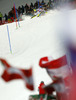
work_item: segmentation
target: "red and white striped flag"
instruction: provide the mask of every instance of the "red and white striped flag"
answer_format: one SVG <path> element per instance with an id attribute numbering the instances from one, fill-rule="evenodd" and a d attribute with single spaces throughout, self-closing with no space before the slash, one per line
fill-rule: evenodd
<path id="1" fill-rule="evenodd" d="M 10 80 L 20 79 L 24 80 L 26 87 L 31 90 L 34 90 L 34 85 L 32 72 L 32 68 L 28 69 L 21 69 L 12 67 L 9 63 L 8 65 L 8 62 L 6 60 L 2 59 L 0 59 L 1 62 L 5 68 L 5 69 L 1 77 L 7 82 L 12 81 Z"/>
<path id="2" fill-rule="evenodd" d="M 39 63 L 40 67 L 45 68 L 48 73 L 53 80 L 56 80 L 54 79 L 58 78 L 62 77 L 63 79 L 67 77 L 68 76 L 69 76 L 70 71 L 70 67 L 68 65 L 67 61 L 66 56 L 62 56 L 64 57 L 61 57 L 57 59 L 54 60 L 52 57 L 44 57 L 40 59 Z"/>
<path id="3" fill-rule="evenodd" d="M 69 94 L 70 85 L 71 77 L 71 69 L 69 65 L 68 64 L 67 59 L 65 54 L 64 56 L 54 60 L 53 61 L 52 57 L 44 57 L 40 59 L 39 63 L 40 67 L 45 68 L 50 77 L 52 78 L 53 82 L 53 83 L 48 86 L 45 87 L 45 92 L 47 89 L 49 93 L 49 90 L 51 92 L 55 90 L 57 93 L 59 98 L 59 93 L 63 98 L 64 96 L 64 94 L 67 93 Z M 63 81 L 62 82 L 58 80 L 61 78 Z M 67 98 L 69 97 L 65 96 L 68 97 L 64 99 L 65 100 L 70 100 L 68 99 Z M 59 99 L 59 100 L 63 100 L 63 99 Z"/>

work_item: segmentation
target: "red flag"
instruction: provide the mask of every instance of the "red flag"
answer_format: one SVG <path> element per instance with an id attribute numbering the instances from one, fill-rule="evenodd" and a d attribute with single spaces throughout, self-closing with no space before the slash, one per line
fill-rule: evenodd
<path id="1" fill-rule="evenodd" d="M 65 54 L 64 56 L 54 60 L 53 61 L 52 57 L 44 57 L 40 59 L 39 63 L 40 67 L 45 68 L 47 72 L 52 79 L 53 80 L 53 84 L 50 84 L 50 88 L 49 86 L 47 87 L 46 87 L 45 91 L 47 88 L 48 92 L 52 92 L 51 93 L 55 90 L 56 90 L 59 97 L 59 95 L 63 97 L 65 96 L 63 96 L 67 91 L 69 95 L 70 84 L 71 78 L 71 69 L 69 65 L 68 64 L 67 59 Z M 64 81 L 61 83 L 57 80 L 60 78 Z M 66 98 L 65 98 L 64 100 L 70 100 Z M 64 90 L 63 93 L 62 92 L 61 94 L 62 90 Z M 58 100 L 62 100 L 64 99 L 60 99 Z"/>
<path id="2" fill-rule="evenodd" d="M 2 78 L 7 82 L 12 81 L 10 80 L 20 79 L 24 80 L 26 87 L 31 90 L 34 90 L 33 78 L 32 73 L 32 68 L 28 69 L 23 69 L 15 68 L 10 65 L 9 65 L 7 61 L 3 59 L 0 59 L 2 63 L 5 68 L 5 69 L 2 75 Z"/>
<path id="3" fill-rule="evenodd" d="M 66 56 L 62 56 L 64 57 L 61 57 L 55 60 L 51 57 L 44 57 L 40 59 L 39 64 L 42 68 L 54 69 L 59 68 L 67 64 Z"/>
<path id="4" fill-rule="evenodd" d="M 65 78 L 68 76 L 69 76 L 70 71 L 70 67 L 68 65 L 67 61 L 66 56 L 62 56 L 64 57 L 61 57 L 57 59 L 53 60 L 52 57 L 44 57 L 40 59 L 39 63 L 40 67 L 45 68 L 46 68 L 46 70 L 52 79 L 55 80 L 55 79 L 60 77 Z M 50 59 L 49 60 L 49 58 L 50 58 Z"/>

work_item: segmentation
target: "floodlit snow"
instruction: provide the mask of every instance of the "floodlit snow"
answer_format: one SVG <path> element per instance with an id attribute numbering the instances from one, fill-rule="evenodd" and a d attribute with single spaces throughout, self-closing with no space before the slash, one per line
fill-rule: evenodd
<path id="1" fill-rule="evenodd" d="M 59 20 L 61 20 L 59 17 L 59 13 L 57 10 L 51 11 L 53 10 L 49 11 L 48 12 L 48 13 L 43 16 L 37 17 L 36 17 L 32 19 L 29 17 L 25 17 L 23 21 L 19 22 L 20 24 L 20 28 L 19 26 L 17 30 L 16 28 L 16 24 L 15 22 L 10 24 L 8 24 L 10 37 L 12 50 L 12 55 L 10 52 L 8 37 L 7 30 L 7 24 L 0 26 L 0 57 L 4 58 L 13 66 L 18 68 L 22 68 L 27 69 L 31 67 L 32 65 L 33 69 L 33 73 L 35 86 L 35 90 L 36 91 L 32 92 L 26 89 L 24 82 L 21 80 L 15 80 L 7 83 L 5 82 L 0 78 L 0 100 L 28 100 L 29 95 L 32 94 L 38 94 L 38 87 L 41 81 L 44 81 L 46 85 L 47 84 L 51 82 L 51 80 L 49 76 L 48 76 L 45 70 L 46 69 L 41 69 L 38 64 L 41 57 L 47 56 L 51 56 L 55 59 L 60 57 L 64 55 L 66 51 L 64 47 L 64 45 L 62 45 L 62 41 L 58 34 L 57 28 L 59 24 Z M 3 71 L 3 67 L 0 63 L 0 75 L 1 75 Z"/>

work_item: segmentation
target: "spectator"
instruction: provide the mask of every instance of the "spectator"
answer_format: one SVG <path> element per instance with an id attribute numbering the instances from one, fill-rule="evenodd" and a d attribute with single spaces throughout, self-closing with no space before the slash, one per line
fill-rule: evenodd
<path id="1" fill-rule="evenodd" d="M 44 0 L 42 0 L 41 5 L 44 6 L 45 4 Z"/>
<path id="2" fill-rule="evenodd" d="M 18 14 L 20 17 L 21 11 L 21 7 L 19 5 L 18 10 Z"/>
<path id="3" fill-rule="evenodd" d="M 30 6 L 32 9 L 34 6 L 32 2 Z"/>
<path id="4" fill-rule="evenodd" d="M 39 90 L 39 94 L 45 94 L 45 91 L 42 87 L 45 85 L 43 81 L 42 80 L 38 88 Z"/>
<path id="5" fill-rule="evenodd" d="M 0 13 L 0 22 L 2 25 L 2 18 L 3 16 L 1 12 Z"/>
<path id="6" fill-rule="evenodd" d="M 29 11 L 32 12 L 33 10 L 33 9 L 30 5 Z"/>
<path id="7" fill-rule="evenodd" d="M 29 10 L 29 7 L 26 3 L 25 7 L 26 11 L 26 15 L 27 14 Z"/>
<path id="8" fill-rule="evenodd" d="M 8 17 L 6 13 L 5 12 L 4 19 L 5 17 L 5 21 L 9 20 L 8 19 Z"/>
<path id="9" fill-rule="evenodd" d="M 36 1 L 34 5 L 34 8 L 37 9 L 38 7 L 38 2 Z"/>
<path id="10" fill-rule="evenodd" d="M 12 17 L 10 18 L 12 22 L 14 22 L 14 18 Z"/>
<path id="11" fill-rule="evenodd" d="M 24 7 L 23 4 L 21 10 L 22 8 L 22 16 L 24 12 Z"/>

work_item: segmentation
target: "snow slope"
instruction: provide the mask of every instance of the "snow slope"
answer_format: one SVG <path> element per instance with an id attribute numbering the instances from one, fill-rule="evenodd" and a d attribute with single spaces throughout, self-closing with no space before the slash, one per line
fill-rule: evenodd
<path id="1" fill-rule="evenodd" d="M 47 56 L 51 56 L 55 59 L 60 57 L 64 55 L 66 52 L 66 51 L 63 44 L 62 46 L 62 41 L 59 37 L 57 29 L 59 24 L 61 25 L 60 23 L 62 19 L 60 19 L 60 13 L 56 10 L 52 11 L 48 11 L 48 13 L 44 16 L 36 17 L 32 19 L 29 17 L 25 17 L 24 21 L 21 21 L 20 24 L 20 28 L 16 29 L 16 23 L 8 24 L 10 36 L 11 43 L 12 49 L 12 55 L 10 52 L 9 44 L 8 40 L 7 29 L 7 24 L 0 26 L 0 57 L 2 57 L 6 59 L 12 66 L 20 68 L 27 68 L 27 69 L 32 66 L 33 66 L 33 71 L 35 87 L 35 91 L 33 92 L 30 91 L 26 89 L 26 88 L 23 81 L 21 80 L 17 80 L 7 83 L 5 83 L 0 77 L 0 100 L 28 100 L 28 96 L 31 94 L 37 94 L 38 92 L 38 88 L 40 81 L 44 81 L 46 85 L 47 84 L 51 82 L 51 81 L 50 77 L 47 74 L 45 70 L 40 68 L 38 64 L 41 57 Z M 3 67 L 0 63 L 0 75 L 1 75 L 3 71 Z"/>

